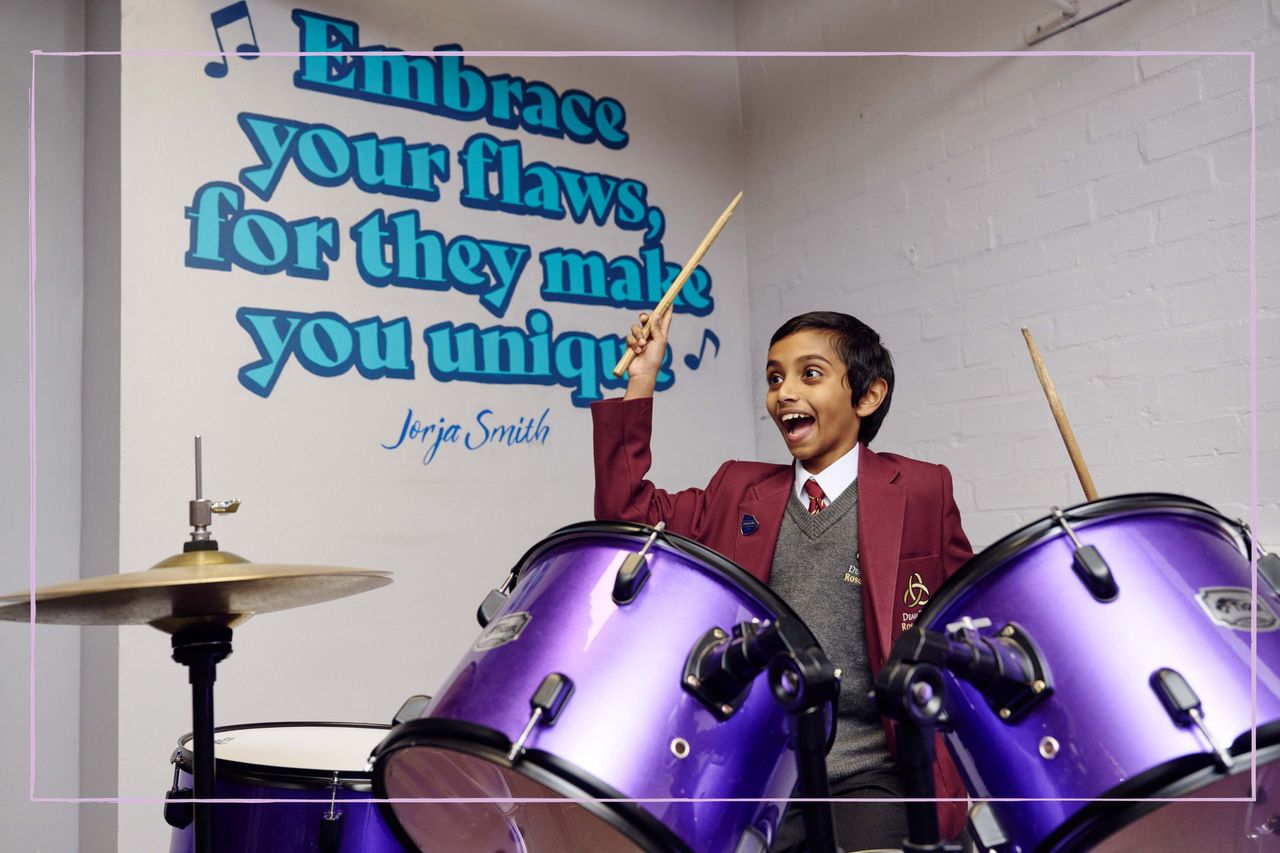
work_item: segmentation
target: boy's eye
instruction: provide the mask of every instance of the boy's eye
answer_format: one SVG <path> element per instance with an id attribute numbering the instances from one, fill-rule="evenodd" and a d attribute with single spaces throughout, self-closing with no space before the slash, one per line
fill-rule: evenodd
<path id="1" fill-rule="evenodd" d="M 775 385 L 781 383 L 781 376 L 775 373 L 773 374 L 767 374 L 766 381 L 768 385 Z"/>
<path id="2" fill-rule="evenodd" d="M 819 378 L 822 374 L 818 368 L 811 367 L 805 369 L 802 375 L 805 378 Z"/>

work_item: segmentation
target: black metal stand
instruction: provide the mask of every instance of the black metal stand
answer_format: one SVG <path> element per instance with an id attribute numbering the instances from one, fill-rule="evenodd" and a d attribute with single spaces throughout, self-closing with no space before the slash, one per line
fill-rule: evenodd
<path id="1" fill-rule="evenodd" d="M 818 649 L 811 647 L 799 652 L 775 654 L 769 665 L 769 681 L 776 700 L 788 711 L 795 744 L 798 775 L 797 792 L 803 801 L 800 805 L 809 850 L 813 853 L 837 853 L 838 849 L 831 802 L 816 802 L 831 798 L 826 762 L 827 726 L 825 711 L 838 696 L 839 682 L 830 660 Z"/>
<path id="2" fill-rule="evenodd" d="M 839 680 L 830 659 L 813 642 L 804 626 L 781 621 L 760 625 L 746 621 L 734 627 L 731 638 L 718 628 L 712 629 L 694 645 L 687 660 L 683 683 L 687 691 L 699 699 L 722 721 L 738 711 L 755 678 L 767 668 L 772 695 L 785 708 L 795 747 L 798 776 L 796 792 L 803 801 L 800 805 L 809 850 L 813 853 L 838 853 L 831 802 L 812 802 L 831 799 L 826 765 L 827 723 L 825 712 L 839 695 Z"/>
<path id="3" fill-rule="evenodd" d="M 940 669 L 932 664 L 890 659 L 877 676 L 875 688 L 876 701 L 882 712 L 897 720 L 897 756 L 906 798 L 908 837 L 904 842 L 903 853 L 959 853 L 961 846 L 941 841 L 938 826 L 933 775 L 935 731 L 947 722 L 945 683 Z"/>
<path id="4" fill-rule="evenodd" d="M 213 853 L 215 837 L 212 801 L 215 793 L 214 714 L 214 683 L 216 679 L 216 664 L 231 654 L 232 629 L 220 626 L 199 625 L 179 630 L 172 637 L 172 658 L 189 669 L 189 679 L 192 689 L 193 735 L 192 745 L 194 792 L 194 853 Z"/>

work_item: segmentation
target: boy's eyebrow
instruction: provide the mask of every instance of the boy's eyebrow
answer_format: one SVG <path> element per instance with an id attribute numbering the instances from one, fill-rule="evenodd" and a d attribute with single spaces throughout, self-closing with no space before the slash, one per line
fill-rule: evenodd
<path id="1" fill-rule="evenodd" d="M 799 361 L 807 361 L 816 360 L 821 361 L 827 364 L 833 364 L 830 360 L 819 354 L 814 353 L 800 356 L 794 360 Z M 782 366 L 780 361 L 774 360 L 769 360 L 766 364 L 766 369 Z"/>

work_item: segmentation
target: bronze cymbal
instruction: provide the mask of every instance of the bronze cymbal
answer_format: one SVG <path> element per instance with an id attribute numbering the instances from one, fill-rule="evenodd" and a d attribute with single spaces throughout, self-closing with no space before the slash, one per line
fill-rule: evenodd
<path id="1" fill-rule="evenodd" d="M 35 589 L 37 623 L 88 625 L 121 625 L 148 624 L 168 633 L 199 623 L 234 627 L 253 615 L 329 601 L 377 588 L 392 582 L 388 572 L 349 568 L 252 563 L 232 553 L 218 550 L 184 552 L 169 558 L 148 570 L 89 578 Z M 30 593 L 26 591 L 0 596 L 0 620 L 30 621 Z"/>

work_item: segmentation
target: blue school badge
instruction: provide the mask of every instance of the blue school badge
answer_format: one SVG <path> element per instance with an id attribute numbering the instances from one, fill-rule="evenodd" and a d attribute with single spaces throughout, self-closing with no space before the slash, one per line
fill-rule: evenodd
<path id="1" fill-rule="evenodd" d="M 751 514 L 744 514 L 741 519 L 740 528 L 742 535 L 752 535 L 759 527 L 759 523 Z"/>

